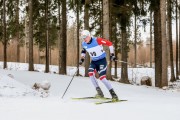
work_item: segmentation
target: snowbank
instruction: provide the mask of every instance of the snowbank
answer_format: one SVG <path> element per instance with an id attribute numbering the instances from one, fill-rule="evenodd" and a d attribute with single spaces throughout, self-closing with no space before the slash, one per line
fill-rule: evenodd
<path id="1" fill-rule="evenodd" d="M 30 87 L 23 84 L 8 76 L 7 76 L 0 74 L 0 97 L 16 97 L 31 96 L 39 96 L 39 93 L 32 89 Z"/>

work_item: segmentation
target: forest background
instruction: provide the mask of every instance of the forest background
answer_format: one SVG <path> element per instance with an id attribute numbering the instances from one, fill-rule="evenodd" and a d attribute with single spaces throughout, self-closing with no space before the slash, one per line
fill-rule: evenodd
<path id="1" fill-rule="evenodd" d="M 81 45 L 80 33 L 83 28 L 91 31 L 92 35 L 110 40 L 114 43 L 115 54 L 118 59 L 118 61 L 114 63 L 109 60 L 109 49 L 105 48 L 107 55 L 108 67 L 106 77 L 112 80 L 111 72 L 111 68 L 114 67 L 116 72 L 115 76 L 117 76 L 117 67 L 121 67 L 121 78 L 118 82 L 129 83 L 128 74 L 128 67 L 151 67 L 155 68 L 155 86 L 159 87 L 168 86 L 168 67 L 170 67 L 171 74 L 170 81 L 172 82 L 179 78 L 180 70 L 180 43 L 180 35 L 178 31 L 180 26 L 178 23 L 180 20 L 178 17 L 180 13 L 180 2 L 176 0 L 98 0 L 27 0 L 27 1 L 21 0 L 2 0 L 0 3 L 0 27 L 3 29 L 0 29 L 0 60 L 4 61 L 3 68 L 7 69 L 7 62 L 11 61 L 14 62 L 25 62 L 29 63 L 29 71 L 34 71 L 34 63 L 45 64 L 45 72 L 49 73 L 49 65 L 59 65 L 59 74 L 66 74 L 67 70 L 66 71 L 67 66 L 77 66 L 79 69 L 79 60 Z M 85 61 L 85 76 L 87 76 L 90 59 L 86 54 L 87 57 Z M 142 37 L 147 29 L 150 31 L 145 39 Z M 72 12 L 75 16 L 69 16 Z M 175 40 L 172 38 L 175 32 Z M 77 70 L 77 75 L 80 73 Z"/>

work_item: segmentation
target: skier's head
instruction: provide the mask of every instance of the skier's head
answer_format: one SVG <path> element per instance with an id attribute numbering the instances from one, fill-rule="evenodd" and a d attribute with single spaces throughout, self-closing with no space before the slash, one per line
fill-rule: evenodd
<path id="1" fill-rule="evenodd" d="M 86 42 L 87 43 L 90 41 L 91 37 L 90 32 L 88 30 L 84 30 L 81 32 L 81 36 L 82 40 Z"/>

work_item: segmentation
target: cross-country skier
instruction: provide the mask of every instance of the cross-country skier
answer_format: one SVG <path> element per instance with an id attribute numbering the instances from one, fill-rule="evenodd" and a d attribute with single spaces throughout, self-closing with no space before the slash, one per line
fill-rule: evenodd
<path id="1" fill-rule="evenodd" d="M 114 49 L 112 44 L 113 43 L 108 40 L 98 37 L 93 37 L 91 36 L 89 31 L 87 30 L 83 30 L 81 33 L 81 38 L 83 39 L 82 44 L 83 50 L 82 48 L 81 55 L 81 59 L 79 64 L 80 64 L 81 66 L 84 61 L 86 52 L 88 52 L 90 56 L 92 61 L 91 62 L 88 71 L 89 76 L 91 80 L 97 91 L 97 93 L 96 97 L 104 97 L 104 95 L 101 89 L 98 84 L 97 79 L 96 79 L 94 71 L 96 70 L 99 73 L 100 79 L 109 91 L 112 97 L 113 102 L 114 101 L 118 100 L 118 97 L 114 91 L 110 83 L 106 78 L 107 63 L 106 58 L 106 54 L 104 50 L 102 45 L 104 45 L 109 46 L 110 52 L 110 57 L 111 61 L 115 61 L 116 59 L 116 57 L 114 55 Z"/>

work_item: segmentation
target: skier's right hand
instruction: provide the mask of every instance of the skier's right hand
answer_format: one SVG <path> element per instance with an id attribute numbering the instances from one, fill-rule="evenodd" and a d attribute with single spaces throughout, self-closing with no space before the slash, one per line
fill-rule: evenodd
<path id="1" fill-rule="evenodd" d="M 114 54 L 115 53 L 111 53 L 110 58 L 110 60 L 115 62 L 116 60 L 117 62 L 117 59 Z"/>
<path id="2" fill-rule="evenodd" d="M 82 65 L 84 61 L 84 58 L 81 58 L 80 63 L 79 61 L 79 65 Z"/>

